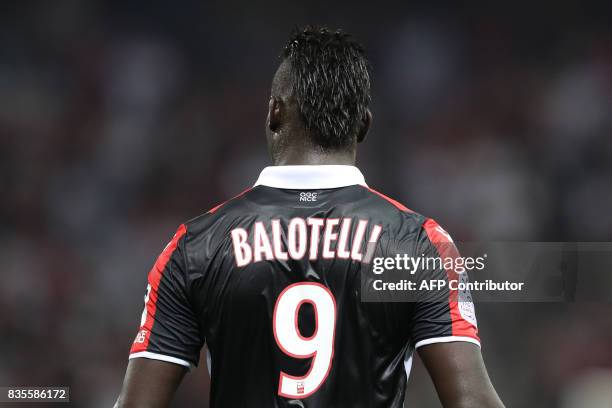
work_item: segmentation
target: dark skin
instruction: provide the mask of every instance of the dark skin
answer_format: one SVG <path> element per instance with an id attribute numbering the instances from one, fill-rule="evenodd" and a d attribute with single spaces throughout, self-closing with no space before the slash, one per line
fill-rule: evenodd
<path id="1" fill-rule="evenodd" d="M 369 111 L 362 121 L 360 129 L 354 138 L 354 142 L 348 149 L 325 151 L 312 143 L 307 130 L 303 126 L 292 90 L 289 63 L 282 62 L 274 77 L 266 124 L 266 130 L 268 146 L 274 165 L 321 165 L 325 164 L 346 165 L 355 165 L 357 144 L 363 141 L 371 125 L 372 116 Z M 418 353 L 432 379 L 441 402 L 444 408 L 504 408 L 503 404 L 499 398 L 489 378 L 479 347 L 472 343 L 460 342 L 428 344 L 418 349 Z M 122 389 L 115 408 L 137 407 L 142 408 L 160 408 L 167 407 L 187 371 L 185 367 L 171 363 L 143 358 L 137 358 L 129 361 Z"/>

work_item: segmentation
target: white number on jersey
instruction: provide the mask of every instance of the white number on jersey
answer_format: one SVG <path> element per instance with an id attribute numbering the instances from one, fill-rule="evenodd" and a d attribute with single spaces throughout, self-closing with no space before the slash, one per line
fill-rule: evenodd
<path id="1" fill-rule="evenodd" d="M 284 353 L 292 357 L 301 359 L 312 358 L 312 365 L 307 374 L 301 377 L 292 376 L 282 371 L 280 373 L 278 394 L 285 397 L 300 399 L 308 396 L 317 391 L 326 379 L 331 367 L 334 349 L 334 341 L 336 318 L 336 307 L 335 300 L 330 290 L 321 284 L 310 282 L 301 282 L 289 286 L 283 290 L 277 299 L 274 310 L 273 325 L 274 334 L 277 344 Z M 307 338 L 301 335 L 298 326 L 298 312 L 303 303 L 312 303 L 314 310 L 316 325 L 314 334 Z"/>

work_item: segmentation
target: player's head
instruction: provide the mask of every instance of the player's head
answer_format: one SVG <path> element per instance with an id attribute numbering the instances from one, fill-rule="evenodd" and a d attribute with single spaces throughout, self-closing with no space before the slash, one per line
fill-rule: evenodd
<path id="1" fill-rule="evenodd" d="M 307 147 L 324 153 L 335 152 L 348 152 L 354 154 L 356 144 L 365 138 L 371 122 L 371 114 L 368 108 L 370 100 L 370 81 L 367 61 L 362 46 L 344 32 L 309 26 L 302 30 L 296 30 L 282 52 L 280 65 L 273 80 L 267 123 L 268 142 L 274 162 L 278 162 L 281 155 L 288 149 L 297 146 Z"/>

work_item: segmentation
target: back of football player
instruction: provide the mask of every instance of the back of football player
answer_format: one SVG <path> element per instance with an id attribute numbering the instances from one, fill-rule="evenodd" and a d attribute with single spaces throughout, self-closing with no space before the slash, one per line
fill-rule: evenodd
<path id="1" fill-rule="evenodd" d="M 309 27 L 294 34 L 286 47 L 273 81 L 267 121 L 267 139 L 274 166 L 265 168 L 252 188 L 179 227 L 150 272 L 141 323 L 130 353 L 130 360 L 117 407 L 166 407 L 188 368 L 198 364 L 200 348 L 207 343 L 211 386 L 210 407 L 402 407 L 413 353 L 417 349 L 433 380 L 444 407 L 503 407 L 489 379 L 481 356 L 473 305 L 468 302 L 460 305 L 453 291 L 442 292 L 443 301 L 363 302 L 361 285 L 371 277 L 371 261 L 374 257 L 415 256 L 439 256 L 453 241 L 438 224 L 368 187 L 361 172 L 355 167 L 356 145 L 364 139 L 371 123 L 369 70 L 361 46 L 344 33 Z M 441 268 L 432 272 L 436 279 L 449 279 L 455 272 Z"/>

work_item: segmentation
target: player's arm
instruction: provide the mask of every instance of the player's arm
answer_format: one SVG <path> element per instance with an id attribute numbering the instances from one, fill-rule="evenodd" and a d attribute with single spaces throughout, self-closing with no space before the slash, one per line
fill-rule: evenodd
<path id="1" fill-rule="evenodd" d="M 133 407 L 144 408 L 160 408 L 168 406 L 182 379 L 187 371 L 187 368 L 176 364 L 163 361 L 141 358 L 129 360 L 122 388 L 120 395 L 115 405 L 115 408 L 129 408 Z"/>
<path id="2" fill-rule="evenodd" d="M 139 330 L 130 350 L 129 361 L 122 388 L 116 407 L 167 407 L 171 399 L 188 369 L 196 365 L 199 359 L 199 352 L 204 342 L 200 328 L 200 320 L 194 312 L 189 300 L 188 269 L 186 251 L 187 231 L 185 226 L 181 225 L 170 242 L 161 253 L 148 275 L 148 283 L 145 298 L 145 305 L 141 318 Z"/>
<path id="3" fill-rule="evenodd" d="M 419 355 L 424 363 L 433 381 L 442 405 L 446 408 L 465 408 L 469 407 L 490 408 L 500 408 L 504 407 L 495 390 L 490 380 L 481 355 L 480 347 L 474 344 L 466 342 L 450 342 L 446 343 L 436 343 L 423 346 L 418 349 Z"/>
<path id="4" fill-rule="evenodd" d="M 446 285 L 444 289 L 427 291 L 420 294 L 421 298 L 415 305 L 412 326 L 412 342 L 431 376 L 442 404 L 446 408 L 461 408 L 465 407 L 496 408 L 503 406 L 489 378 L 482 358 L 475 311 L 469 291 L 450 290 L 450 286 Z M 434 220 L 428 219 L 424 224 L 418 239 L 418 254 L 445 259 L 459 257 L 459 253 L 449 234 L 440 227 Z M 468 281 L 467 273 L 458 274 L 451 265 L 445 264 L 437 269 L 418 271 L 423 279 Z"/>

